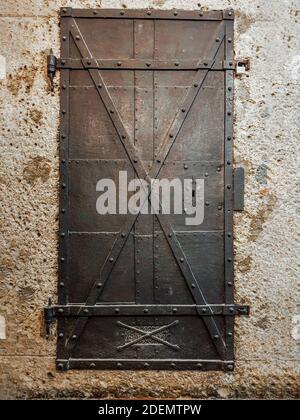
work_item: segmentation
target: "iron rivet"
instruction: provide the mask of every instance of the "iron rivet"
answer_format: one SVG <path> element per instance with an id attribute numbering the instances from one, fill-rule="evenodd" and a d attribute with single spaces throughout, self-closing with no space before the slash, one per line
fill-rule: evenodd
<path id="1" fill-rule="evenodd" d="M 127 136 L 123 135 L 121 136 L 124 141 L 126 138 L 126 137 Z"/>
<path id="2" fill-rule="evenodd" d="M 64 282 L 60 282 L 60 287 L 64 287 Z"/>
<path id="3" fill-rule="evenodd" d="M 64 83 L 62 86 L 63 91 L 64 90 L 66 89 L 66 85 Z"/>
<path id="4" fill-rule="evenodd" d="M 184 262 L 184 258 L 180 258 L 180 262 Z"/>
<path id="5" fill-rule="evenodd" d="M 229 116 L 233 115 L 232 114 L 231 111 L 228 111 L 227 114 Z"/>
<path id="6" fill-rule="evenodd" d="M 151 65 L 151 63 L 147 62 L 146 65 L 148 67 L 152 66 Z"/>
<path id="7" fill-rule="evenodd" d="M 228 282 L 227 284 L 230 288 L 232 286 L 232 282 Z"/>
<path id="8" fill-rule="evenodd" d="M 63 338 L 64 334 L 63 333 L 59 333 L 58 336 L 59 338 Z"/>
<path id="9" fill-rule="evenodd" d="M 149 312 L 148 309 L 144 309 L 144 313 L 148 313 Z"/>
<path id="10" fill-rule="evenodd" d="M 99 288 L 103 287 L 102 286 L 102 283 L 98 283 L 97 286 Z"/>
<path id="11" fill-rule="evenodd" d="M 220 38 L 216 38 L 216 42 L 220 42 Z"/>
<path id="12" fill-rule="evenodd" d="M 110 110 L 110 113 L 113 114 L 114 112 L 114 110 Z"/>
<path id="13" fill-rule="evenodd" d="M 229 233 L 226 235 L 230 238 L 232 235 L 233 234 Z"/>
<path id="14" fill-rule="evenodd" d="M 95 368 L 96 364 L 95 366 L 95 363 L 91 363 L 90 366 L 91 368 Z"/>
<path id="15" fill-rule="evenodd" d="M 66 184 L 64 182 L 62 185 L 62 188 L 66 188 Z"/>
<path id="16" fill-rule="evenodd" d="M 202 368 L 202 364 L 201 363 L 197 363 L 197 367 L 200 368 Z"/>
<path id="17" fill-rule="evenodd" d="M 229 310 L 232 314 L 234 312 L 234 308 L 230 307 L 232 308 L 229 308 Z"/>
<path id="18" fill-rule="evenodd" d="M 169 134 L 169 137 L 172 138 L 174 137 L 173 134 Z"/>
<path id="19" fill-rule="evenodd" d="M 98 87 L 99 89 L 102 88 L 102 84 L 98 84 Z"/>
<path id="20" fill-rule="evenodd" d="M 203 308 L 202 311 L 202 313 L 206 313 L 206 308 Z"/>
<path id="21" fill-rule="evenodd" d="M 67 160 L 63 159 L 60 161 L 64 164 L 67 162 L 65 161 Z"/>
<path id="22" fill-rule="evenodd" d="M 65 233 L 63 231 L 60 235 L 61 237 L 65 237 Z"/>
<path id="23" fill-rule="evenodd" d="M 84 309 L 83 313 L 84 312 L 86 314 L 90 311 L 88 309 Z"/>
<path id="24" fill-rule="evenodd" d="M 207 173 L 205 173 L 205 177 L 208 177 L 210 175 Z"/>
<path id="25" fill-rule="evenodd" d="M 208 63 L 206 62 L 204 62 L 204 66 L 208 66 Z"/>
<path id="26" fill-rule="evenodd" d="M 194 86 L 196 88 L 199 86 L 198 83 L 195 83 Z"/>
<path id="27" fill-rule="evenodd" d="M 68 9 L 64 8 L 62 9 L 63 13 L 66 13 L 68 11 L 66 10 Z"/>
<path id="28" fill-rule="evenodd" d="M 60 259 L 61 262 L 64 262 L 65 260 L 62 256 Z"/>
<path id="29" fill-rule="evenodd" d="M 230 336 L 231 338 L 232 334 L 231 332 L 230 332 L 228 332 L 228 336 Z"/>
<path id="30" fill-rule="evenodd" d="M 63 308 L 59 308 L 58 311 L 59 313 L 63 313 Z"/>
<path id="31" fill-rule="evenodd" d="M 57 366 L 59 370 L 62 370 L 63 368 L 63 364 L 61 363 L 60 362 Z"/>
<path id="32" fill-rule="evenodd" d="M 76 40 L 80 40 L 80 36 L 78 35 L 76 35 Z"/>
<path id="33" fill-rule="evenodd" d="M 171 238 L 172 237 L 172 233 L 170 233 L 167 235 Z"/>
<path id="34" fill-rule="evenodd" d="M 61 60 L 61 64 L 64 65 L 66 64 L 66 60 L 62 59 L 64 60 Z M 66 38 L 67 37 L 63 37 L 64 41 Z"/>
<path id="35" fill-rule="evenodd" d="M 177 308 L 173 308 L 173 313 L 177 313 Z"/>
<path id="36" fill-rule="evenodd" d="M 187 111 L 183 108 L 182 111 L 184 113 Z"/>
<path id="37" fill-rule="evenodd" d="M 232 41 L 232 39 L 230 37 L 228 40 L 228 43 L 231 43 Z"/>
<path id="38" fill-rule="evenodd" d="M 229 137 L 228 135 L 227 140 L 230 141 L 231 139 L 230 135 Z"/>
<path id="39" fill-rule="evenodd" d="M 161 160 L 159 159 L 157 159 L 157 163 L 161 163 Z"/>
<path id="40" fill-rule="evenodd" d="M 144 367 L 147 368 L 149 367 L 149 364 L 148 363 L 144 363 Z"/>
<path id="41" fill-rule="evenodd" d="M 110 262 L 113 262 L 114 260 L 113 256 L 112 258 L 111 256 L 109 259 Z"/>
<path id="42" fill-rule="evenodd" d="M 134 163 L 137 163 L 138 162 L 137 158 L 134 158 Z"/>
<path id="43" fill-rule="evenodd" d="M 231 260 L 233 259 L 229 257 L 227 260 L 229 262 L 233 261 Z"/>
<path id="44" fill-rule="evenodd" d="M 186 164 L 184 164 L 184 169 L 188 169 L 188 165 Z"/>
<path id="45" fill-rule="evenodd" d="M 227 163 L 227 165 L 231 165 L 231 161 L 228 160 Z"/>
<path id="46" fill-rule="evenodd" d="M 89 65 L 91 65 L 91 60 L 88 60 L 87 63 Z"/>
<path id="47" fill-rule="evenodd" d="M 192 288 L 195 288 L 195 284 L 193 282 L 191 285 Z"/>
<path id="48" fill-rule="evenodd" d="M 233 365 L 227 365 L 228 370 L 233 370 Z"/>
<path id="49" fill-rule="evenodd" d="M 72 338 L 74 341 L 77 337 L 78 336 L 74 334 L 73 336 L 72 334 Z"/>
<path id="50" fill-rule="evenodd" d="M 121 363 L 117 363 L 117 367 L 120 367 L 118 368 L 122 367 L 122 364 Z"/>
<path id="51" fill-rule="evenodd" d="M 175 62 L 175 66 L 179 66 L 179 62 Z"/>
<path id="52" fill-rule="evenodd" d="M 62 114 L 66 114 L 66 110 L 62 110 Z"/>
<path id="53" fill-rule="evenodd" d="M 177 16 L 178 14 L 178 12 L 176 11 L 174 11 L 174 15 Z"/>
<path id="54" fill-rule="evenodd" d="M 229 16 L 232 16 L 232 12 L 230 10 L 228 13 Z"/>
<path id="55" fill-rule="evenodd" d="M 221 172 L 221 167 L 218 167 L 217 170 L 219 172 Z"/>
<path id="56" fill-rule="evenodd" d="M 65 139 L 67 137 L 65 136 L 67 135 L 63 134 L 61 135 L 62 139 Z"/>
<path id="57" fill-rule="evenodd" d="M 202 11 L 201 13 L 200 11 L 199 16 L 202 17 L 203 15 Z"/>
<path id="58" fill-rule="evenodd" d="M 115 311 L 115 313 L 119 313 L 120 309 L 119 311 L 119 308 L 116 308 Z"/>
<path id="59" fill-rule="evenodd" d="M 214 335 L 214 338 L 217 339 L 219 338 L 219 335 L 215 334 L 217 335 Z"/>
<path id="60" fill-rule="evenodd" d="M 231 62 L 229 62 L 229 66 L 233 66 L 233 63 Z"/>
<path id="61" fill-rule="evenodd" d="M 67 211 L 64 209 L 62 209 L 61 212 L 64 213 Z"/>
<path id="62" fill-rule="evenodd" d="M 228 91 L 232 91 L 232 87 L 228 87 Z"/>
<path id="63" fill-rule="evenodd" d="M 176 364 L 175 363 L 171 363 L 171 367 L 175 368 L 176 366 Z"/>
<path id="64" fill-rule="evenodd" d="M 148 11 L 147 14 L 150 15 L 151 15 L 151 11 Z"/>
<path id="65" fill-rule="evenodd" d="M 118 61 L 117 66 L 121 66 L 122 64 L 123 63 L 119 62 Z"/>
<path id="66" fill-rule="evenodd" d="M 206 206 L 209 206 L 209 202 L 207 200 L 205 203 Z"/>
<path id="67" fill-rule="evenodd" d="M 93 14 L 96 15 L 97 15 L 97 11 L 93 11 Z"/>
<path id="68" fill-rule="evenodd" d="M 227 189 L 230 190 L 231 189 L 231 185 L 227 185 Z"/>
<path id="69" fill-rule="evenodd" d="M 124 239 L 126 237 L 126 233 L 122 233 L 121 235 Z"/>
<path id="70" fill-rule="evenodd" d="M 120 14 L 123 15 L 126 13 L 122 10 L 121 12 L 120 10 Z"/>
<path id="71" fill-rule="evenodd" d="M 222 210 L 222 205 L 219 205 L 218 208 L 218 210 Z"/>

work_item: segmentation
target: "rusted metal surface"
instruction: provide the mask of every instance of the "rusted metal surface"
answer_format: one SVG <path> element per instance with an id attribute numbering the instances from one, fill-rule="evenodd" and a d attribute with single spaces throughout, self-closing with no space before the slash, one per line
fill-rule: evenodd
<path id="1" fill-rule="evenodd" d="M 170 11 L 78 10 L 62 9 L 61 30 L 62 58 L 58 60 L 61 71 L 61 115 L 60 146 L 61 166 L 59 280 L 59 306 L 55 308 L 58 324 L 57 369 L 64 370 L 72 368 L 127 369 L 233 369 L 233 315 L 248 313 L 248 308 L 234 305 L 233 290 L 232 214 L 234 209 L 234 195 L 232 166 L 233 60 L 233 12 L 200 12 Z M 102 178 L 118 179 L 119 170 L 127 170 L 129 175 L 148 180 L 152 178 L 205 178 L 205 222 L 198 226 L 185 226 L 184 215 L 98 215 L 95 210 L 97 181 Z"/>

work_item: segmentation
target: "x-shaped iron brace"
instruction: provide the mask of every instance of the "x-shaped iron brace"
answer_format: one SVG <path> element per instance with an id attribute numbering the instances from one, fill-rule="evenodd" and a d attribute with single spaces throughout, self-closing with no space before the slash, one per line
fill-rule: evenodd
<path id="1" fill-rule="evenodd" d="M 129 330 L 131 330 L 137 332 L 141 334 L 141 336 L 123 345 L 118 347 L 118 350 L 122 350 L 140 342 L 147 338 L 150 338 L 175 350 L 179 350 L 179 346 L 171 343 L 161 338 L 156 336 L 156 334 L 178 324 L 180 322 L 177 320 L 169 324 L 161 326 L 156 329 L 151 331 L 147 331 L 141 330 L 141 329 L 131 325 L 128 325 L 120 321 L 117 322 L 117 324 Z"/>

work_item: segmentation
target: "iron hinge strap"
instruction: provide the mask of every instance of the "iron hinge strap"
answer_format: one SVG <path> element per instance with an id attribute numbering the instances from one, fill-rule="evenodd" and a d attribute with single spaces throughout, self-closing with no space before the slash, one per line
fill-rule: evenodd
<path id="1" fill-rule="evenodd" d="M 103 70 L 107 69 L 114 70 L 168 70 L 172 71 L 181 70 L 205 70 L 209 69 L 211 71 L 234 70 L 236 69 L 239 62 L 227 60 L 217 61 L 207 59 L 202 59 L 199 63 L 199 60 L 168 60 L 168 61 L 148 59 L 122 59 L 118 60 L 114 59 L 104 59 L 91 57 L 83 59 L 62 57 L 56 59 L 56 69 L 90 70 L 94 69 Z"/>
<path id="2" fill-rule="evenodd" d="M 51 324 L 53 318 L 66 317 L 70 317 L 113 316 L 182 316 L 186 315 L 205 316 L 232 316 L 249 315 L 250 310 L 249 306 L 236 304 L 228 305 L 154 305 L 149 304 L 145 305 L 64 305 L 57 305 L 45 307 L 45 322 Z"/>

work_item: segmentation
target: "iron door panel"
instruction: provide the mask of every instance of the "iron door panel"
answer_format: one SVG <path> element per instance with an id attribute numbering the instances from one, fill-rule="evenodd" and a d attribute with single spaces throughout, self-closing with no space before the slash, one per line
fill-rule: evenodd
<path id="1" fill-rule="evenodd" d="M 233 62 L 233 11 L 206 12 L 188 11 L 122 10 L 91 10 L 64 8 L 61 12 L 61 109 L 60 150 L 61 166 L 59 270 L 58 305 L 55 309 L 58 322 L 57 368 L 62 370 L 71 369 L 233 369 L 233 331 L 234 315 L 244 312 L 233 303 L 232 214 L 233 210 L 232 165 Z M 182 180 L 199 178 L 204 180 L 204 221 L 198 226 L 185 225 L 186 214 L 115 214 L 99 215 L 96 210 L 98 180 L 105 178 L 115 180 L 118 188 L 119 171 L 127 171 L 129 178 Z"/>

